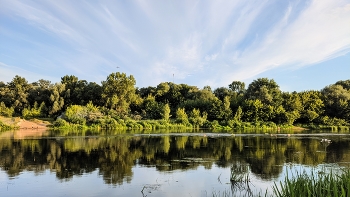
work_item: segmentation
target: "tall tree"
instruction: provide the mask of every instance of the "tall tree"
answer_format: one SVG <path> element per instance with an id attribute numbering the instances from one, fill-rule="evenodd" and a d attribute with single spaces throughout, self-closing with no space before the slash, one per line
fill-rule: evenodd
<path id="1" fill-rule="evenodd" d="M 230 99 L 232 98 L 230 97 L 232 97 L 234 93 L 231 89 L 224 87 L 220 87 L 216 89 L 215 89 L 213 93 L 214 93 L 214 95 L 218 98 L 223 102 L 224 102 L 224 98 L 227 97 Z"/>
<path id="2" fill-rule="evenodd" d="M 321 95 L 320 91 L 302 91 L 304 92 L 300 92 L 299 95 L 300 96 L 303 108 L 301 111 L 301 115 L 300 120 L 301 122 L 305 122 L 310 123 L 324 113 L 324 104 L 322 99 L 321 98 L 322 95 Z"/>
<path id="3" fill-rule="evenodd" d="M 30 83 L 29 85 L 26 79 L 17 75 L 16 75 L 10 83 L 8 83 L 8 88 L 7 95 L 5 96 L 9 97 L 9 99 L 13 108 L 14 108 L 16 114 L 21 114 L 23 109 L 27 107 L 29 103 L 28 102 L 27 97 L 28 99 L 28 91 L 31 87 Z"/>
<path id="4" fill-rule="evenodd" d="M 104 105 L 103 104 L 101 101 L 102 95 L 102 87 L 98 84 L 94 82 L 90 82 L 84 87 L 83 94 L 82 94 L 84 99 L 83 104 L 86 104 L 90 102 L 90 101 L 94 104 L 100 106 Z"/>
<path id="5" fill-rule="evenodd" d="M 239 93 L 237 94 L 241 93 L 244 93 L 245 91 L 245 83 L 240 81 L 233 81 L 230 85 L 229 83 L 229 88 L 234 92 Z"/>
<path id="6" fill-rule="evenodd" d="M 349 90 L 350 90 L 350 79 L 348 80 L 341 80 L 336 82 L 335 85 L 341 85 L 344 89 Z"/>
<path id="7" fill-rule="evenodd" d="M 45 107 L 46 105 L 46 108 L 50 101 L 50 94 L 51 96 L 50 88 L 52 85 L 50 81 L 48 80 L 41 79 L 36 82 L 33 82 L 31 87 L 28 92 L 28 101 L 31 107 L 33 106 L 35 102 L 38 104 L 44 103 Z"/>
<path id="8" fill-rule="evenodd" d="M 50 96 L 50 102 L 48 106 L 49 110 L 49 115 L 56 115 L 60 114 L 63 110 L 64 104 L 64 99 L 65 85 L 63 84 L 57 83 L 53 85 L 50 88 L 51 95 Z"/>
<path id="9" fill-rule="evenodd" d="M 322 93 L 325 106 L 325 113 L 327 116 L 334 117 L 347 120 L 348 121 L 350 121 L 350 90 L 344 89 L 342 85 L 330 85 L 321 90 L 321 94 Z"/>
<path id="10" fill-rule="evenodd" d="M 232 118 L 232 109 L 230 107 L 230 100 L 229 96 L 225 96 L 227 97 L 224 97 L 224 101 L 222 102 L 223 104 L 223 118 L 226 122 L 227 121 Z"/>
<path id="11" fill-rule="evenodd" d="M 147 119 L 161 119 L 165 117 L 163 116 L 162 116 L 164 112 L 164 109 L 162 105 L 155 101 L 155 100 L 154 96 L 149 95 L 147 98 L 143 99 L 142 105 L 142 115 Z M 170 114 L 170 109 L 169 112 Z"/>
<path id="12" fill-rule="evenodd" d="M 253 122 L 262 121 L 263 119 L 263 115 L 262 114 L 264 113 L 263 108 L 264 106 L 262 102 L 258 99 L 253 99 L 255 100 L 250 99 L 248 100 L 246 100 L 244 104 L 244 119 L 247 121 Z"/>
<path id="13" fill-rule="evenodd" d="M 185 125 L 189 124 L 189 122 L 188 118 L 187 113 L 186 113 L 184 108 L 178 108 L 176 111 L 176 122 L 181 124 L 185 124 Z"/>
<path id="14" fill-rule="evenodd" d="M 168 121 L 169 121 L 170 117 L 170 114 L 171 110 L 169 106 L 169 104 L 165 104 L 163 107 L 162 116 L 163 120 Z"/>
<path id="15" fill-rule="evenodd" d="M 276 106 L 280 105 L 282 101 L 281 94 L 281 92 L 278 85 L 273 79 L 264 78 L 260 78 L 258 79 L 253 81 L 248 87 L 245 95 L 247 99 L 259 99 L 263 104 L 267 104 L 271 105 Z"/>
<path id="16" fill-rule="evenodd" d="M 283 94 L 282 92 L 283 103 L 284 104 L 282 104 L 285 111 L 285 113 L 284 114 L 286 123 L 290 124 L 291 126 L 294 122 L 294 121 L 300 118 L 303 108 L 300 96 L 299 95 L 297 92 L 287 93 L 289 92 L 284 92 Z M 283 114 L 282 112 L 281 115 Z M 284 117 L 279 117 L 282 118 Z"/>
<path id="17" fill-rule="evenodd" d="M 142 98 L 147 98 L 149 95 L 154 96 L 156 95 L 156 87 L 148 86 L 149 87 L 137 88 L 136 90 L 136 94 L 140 95 L 138 96 Z"/>
<path id="18" fill-rule="evenodd" d="M 112 73 L 107 77 L 106 81 L 102 81 L 102 99 L 104 99 L 106 107 L 110 108 L 111 109 L 115 109 L 119 114 L 120 115 L 127 115 L 129 111 L 129 107 L 132 102 L 137 99 L 135 84 L 136 84 L 136 80 L 135 79 L 132 75 L 128 76 L 124 73 L 123 73 L 115 72 L 117 73 Z"/>
<path id="19" fill-rule="evenodd" d="M 79 80 L 77 76 L 71 75 L 69 76 L 67 75 L 61 78 L 61 83 L 65 85 L 65 92 L 64 96 L 65 102 L 64 108 L 65 108 L 70 105 L 75 104 L 80 105 L 84 105 L 88 103 L 89 102 L 84 96 L 85 91 L 88 84 L 89 83 L 85 80 Z"/>

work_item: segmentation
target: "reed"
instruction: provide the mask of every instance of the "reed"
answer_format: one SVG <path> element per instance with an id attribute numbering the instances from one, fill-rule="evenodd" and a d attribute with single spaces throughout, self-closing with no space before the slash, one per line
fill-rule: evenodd
<path id="1" fill-rule="evenodd" d="M 346 197 L 350 196 L 350 168 L 343 169 L 338 172 L 330 171 L 329 173 L 319 172 L 312 171 L 310 175 L 305 172 L 296 174 L 291 176 L 287 174 L 286 178 L 278 183 L 275 182 L 272 188 L 272 193 L 268 192 L 268 188 L 265 192 L 261 191 L 256 193 L 251 191 L 248 184 L 249 180 L 247 176 L 235 175 L 244 173 L 247 170 L 239 166 L 234 166 L 234 168 L 231 168 L 231 191 L 215 192 L 211 193 L 213 197 L 243 196 L 252 197 L 301 197 L 299 196 L 308 197 Z M 243 188 L 245 192 L 241 192 Z"/>
<path id="2" fill-rule="evenodd" d="M 313 196 L 322 197 L 326 197 L 330 196 L 335 197 L 345 197 L 350 196 L 350 170 L 349 168 L 339 173 L 335 173 L 332 171 L 329 173 L 321 173 L 315 174 L 313 171 L 310 175 L 306 173 L 297 174 L 296 176 L 291 178 L 287 175 L 284 181 L 279 183 L 279 185 L 276 183 L 274 184 L 273 189 L 274 196 L 281 197 L 291 197 L 302 196 L 309 197 Z"/>
<path id="3" fill-rule="evenodd" d="M 231 166 L 231 174 L 230 179 L 231 183 L 248 183 L 249 181 L 249 166 L 246 164 L 236 163 Z"/>

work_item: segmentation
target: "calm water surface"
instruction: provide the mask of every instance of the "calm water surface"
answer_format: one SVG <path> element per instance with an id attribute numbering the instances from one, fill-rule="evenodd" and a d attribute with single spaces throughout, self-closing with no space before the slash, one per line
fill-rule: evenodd
<path id="1" fill-rule="evenodd" d="M 110 134 L 96 135 L 85 133 L 84 136 L 64 133 L 56 134 L 48 133 L 38 136 L 25 136 L 10 132 L 0 133 L 0 196 L 141 196 L 155 197 L 180 196 L 211 196 L 226 193 L 232 193 L 237 196 L 252 194 L 267 190 L 271 193 L 273 184 L 284 179 L 287 174 L 306 171 L 315 171 L 319 173 L 350 166 L 350 135 L 337 133 L 295 134 L 290 135 L 284 134 L 273 135 L 265 134 L 194 133 L 142 134 Z M 233 185 L 230 181 L 231 169 L 236 173 L 248 175 L 250 180 L 249 184 L 237 184 Z M 320 141 L 325 138 L 330 139 L 332 143 L 324 143 Z"/>

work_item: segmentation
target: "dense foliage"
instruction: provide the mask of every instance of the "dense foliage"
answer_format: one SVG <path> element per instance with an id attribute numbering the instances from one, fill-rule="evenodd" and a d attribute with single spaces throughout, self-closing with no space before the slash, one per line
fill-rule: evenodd
<path id="1" fill-rule="evenodd" d="M 60 125 L 70 123 L 82 125 L 106 124 L 115 125 L 121 124 L 121 120 L 127 119 L 136 121 L 149 120 L 157 120 L 196 127 L 213 127 L 217 125 L 226 126 L 230 128 L 240 128 L 248 124 L 276 126 L 299 124 L 335 126 L 349 126 L 350 120 L 350 80 L 339 81 L 326 87 L 319 91 L 313 90 L 298 92 L 282 92 L 277 84 L 273 79 L 263 78 L 256 79 L 246 88 L 244 82 L 234 81 L 226 87 L 220 87 L 214 90 L 207 86 L 202 89 L 195 86 L 165 82 L 161 83 L 155 87 L 147 87 L 139 88 L 135 87 L 136 81 L 132 75 L 128 76 L 124 73 L 117 72 L 109 75 L 101 84 L 80 80 L 75 76 L 65 76 L 61 78 L 61 82 L 53 84 L 49 81 L 41 79 L 36 82 L 28 83 L 26 79 L 16 75 L 10 83 L 0 82 L 0 115 L 9 117 L 14 116 L 21 116 L 25 118 L 38 118 L 42 117 L 61 118 L 56 124 Z"/>

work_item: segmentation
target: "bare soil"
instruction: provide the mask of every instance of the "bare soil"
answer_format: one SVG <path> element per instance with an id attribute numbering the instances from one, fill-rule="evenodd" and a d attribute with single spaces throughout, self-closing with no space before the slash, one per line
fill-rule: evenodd
<path id="1" fill-rule="evenodd" d="M 43 122 L 31 121 L 26 120 L 22 119 L 16 124 L 18 125 L 20 129 L 47 129 L 47 125 L 49 124 Z"/>
<path id="2" fill-rule="evenodd" d="M 293 126 L 293 130 L 296 131 L 300 131 L 307 130 L 309 129 L 301 127 Z"/>
<path id="3" fill-rule="evenodd" d="M 45 121 L 37 120 L 39 119 L 28 120 L 17 118 L 12 118 L 0 117 L 0 120 L 7 125 L 18 126 L 19 128 L 14 131 L 1 134 L 3 135 L 7 134 L 8 135 L 12 135 L 16 138 L 23 138 L 28 137 L 41 136 L 45 135 L 46 132 L 47 134 L 48 129 L 47 125 L 51 124 L 50 123 Z"/>

